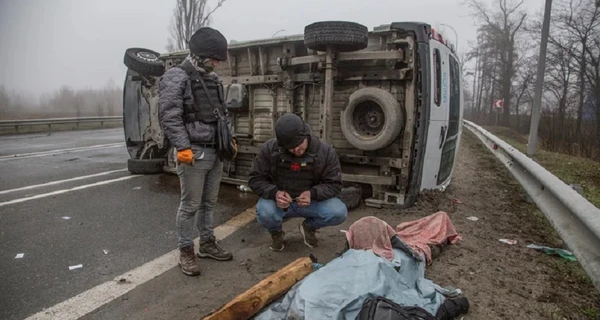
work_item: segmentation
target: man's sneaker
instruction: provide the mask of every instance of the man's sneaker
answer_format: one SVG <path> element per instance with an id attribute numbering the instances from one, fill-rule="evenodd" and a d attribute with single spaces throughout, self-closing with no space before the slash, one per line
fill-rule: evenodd
<path id="1" fill-rule="evenodd" d="M 284 237 L 285 233 L 281 230 L 276 232 L 271 232 L 272 242 L 271 246 L 270 244 L 270 249 L 274 251 L 281 251 L 285 248 L 284 241 Z"/>
<path id="2" fill-rule="evenodd" d="M 200 268 L 196 260 L 194 253 L 194 247 L 195 246 L 191 245 L 180 249 L 180 253 L 179 264 L 182 272 L 189 276 L 196 276 L 200 275 Z"/>
<path id="3" fill-rule="evenodd" d="M 311 229 L 307 224 L 305 219 L 299 227 L 300 231 L 303 236 L 304 243 L 308 246 L 312 248 L 317 247 L 318 245 L 318 239 L 317 239 L 315 234 L 316 230 Z"/>
<path id="4" fill-rule="evenodd" d="M 223 249 L 216 240 L 213 235 L 209 240 L 200 244 L 198 255 L 199 258 L 210 258 L 221 261 L 231 260 L 233 257 L 231 253 Z"/>

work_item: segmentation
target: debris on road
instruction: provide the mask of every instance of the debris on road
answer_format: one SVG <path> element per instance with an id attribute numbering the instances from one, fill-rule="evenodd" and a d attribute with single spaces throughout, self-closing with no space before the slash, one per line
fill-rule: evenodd
<path id="1" fill-rule="evenodd" d="M 452 198 L 452 203 L 455 204 L 463 204 L 463 203 L 460 199 L 456 198 L 454 198 L 453 200 Z"/>
<path id="2" fill-rule="evenodd" d="M 517 244 L 517 240 L 505 239 L 499 239 L 500 242 L 511 245 L 515 245 Z"/>
<path id="3" fill-rule="evenodd" d="M 70 271 L 81 268 L 84 266 L 82 264 L 78 264 L 78 265 L 69 266 L 69 269 Z"/>
<path id="4" fill-rule="evenodd" d="M 309 257 L 304 257 L 298 259 L 271 275 L 261 281 L 225 305 L 206 316 L 203 320 L 230 319 L 247 319 L 251 317 L 268 304 L 283 295 L 293 286 L 298 282 L 314 271 L 313 263 Z"/>
<path id="5" fill-rule="evenodd" d="M 24 257 L 24 253 L 18 253 L 15 257 L 15 259 L 20 259 Z"/>
<path id="6" fill-rule="evenodd" d="M 63 216 L 62 219 L 65 220 L 69 220 L 72 218 L 68 216 Z"/>
<path id="7" fill-rule="evenodd" d="M 526 247 L 528 248 L 535 249 L 535 250 L 542 251 L 549 255 L 557 255 L 567 260 L 572 261 L 577 261 L 577 259 L 573 254 L 572 252 L 564 249 L 558 248 L 553 248 L 545 246 L 542 246 L 534 244 L 530 244 Z"/>
<path id="8" fill-rule="evenodd" d="M 239 185 L 238 184 L 237 189 L 243 192 L 251 192 L 252 190 L 248 186 L 244 185 Z"/>
<path id="9" fill-rule="evenodd" d="M 103 252 L 106 256 L 110 251 L 105 249 L 104 248 Z"/>
<path id="10" fill-rule="evenodd" d="M 471 216 L 466 218 L 471 221 L 477 221 L 480 219 L 474 216 Z"/>
<path id="11" fill-rule="evenodd" d="M 140 190 L 141 188 L 141 186 L 137 186 L 132 188 L 134 190 Z"/>

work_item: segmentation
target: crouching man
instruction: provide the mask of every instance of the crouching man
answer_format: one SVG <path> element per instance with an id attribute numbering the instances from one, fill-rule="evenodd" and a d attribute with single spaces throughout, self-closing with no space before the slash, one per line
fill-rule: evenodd
<path id="1" fill-rule="evenodd" d="M 272 238 L 271 250 L 280 251 L 284 249 L 284 233 L 282 229 L 283 218 L 304 217 L 304 221 L 300 224 L 299 229 L 307 246 L 315 247 L 319 244 L 314 232 L 319 228 L 341 224 L 346 219 L 348 211 L 344 203 L 337 197 L 342 189 L 342 179 L 340 162 L 334 149 L 311 134 L 308 126 L 299 116 L 287 113 L 278 119 L 275 130 L 276 137 L 263 144 L 255 158 L 249 178 L 249 187 L 260 196 L 256 206 L 257 222 L 270 233 Z"/>

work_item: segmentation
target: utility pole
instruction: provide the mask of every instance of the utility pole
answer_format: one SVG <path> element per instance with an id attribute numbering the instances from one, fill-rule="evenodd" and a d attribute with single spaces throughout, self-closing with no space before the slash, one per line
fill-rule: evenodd
<path id="1" fill-rule="evenodd" d="M 540 52 L 537 71 L 537 79 L 536 79 L 534 99 L 531 114 L 531 120 L 527 151 L 527 155 L 531 157 L 535 155 L 538 137 L 538 132 L 540 117 L 543 84 L 544 80 L 546 57 L 547 44 L 549 35 L 549 28 L 551 16 L 551 10 L 552 0 L 546 0 L 545 5 L 545 10 L 542 31 L 540 48 Z"/>

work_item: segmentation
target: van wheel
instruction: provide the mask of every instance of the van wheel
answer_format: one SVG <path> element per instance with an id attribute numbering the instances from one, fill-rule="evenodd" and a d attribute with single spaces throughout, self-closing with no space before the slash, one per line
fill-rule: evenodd
<path id="1" fill-rule="evenodd" d="M 165 163 L 165 159 L 159 159 L 128 159 L 127 164 L 128 171 L 134 174 L 154 174 L 163 172 L 163 167 Z"/>
<path id="2" fill-rule="evenodd" d="M 340 119 L 342 132 L 350 144 L 359 149 L 370 151 L 377 150 L 386 147 L 396 139 L 404 126 L 404 117 L 400 105 L 394 96 L 385 90 L 377 88 L 364 88 L 355 92 L 350 96 L 348 105 L 342 110 Z"/>
<path id="3" fill-rule="evenodd" d="M 164 74 L 165 70 L 163 62 L 159 58 L 160 54 L 154 51 L 146 49 L 140 48 L 130 48 L 126 50 L 124 58 L 124 64 L 130 69 L 139 73 L 143 75 L 160 77 Z"/>
<path id="4" fill-rule="evenodd" d="M 358 184 L 347 184 L 345 183 L 338 198 L 346 205 L 349 210 L 359 207 L 362 197 L 362 187 Z"/>
<path id="5" fill-rule="evenodd" d="M 306 26 L 304 30 L 304 43 L 307 48 L 319 51 L 326 51 L 327 46 L 333 46 L 337 51 L 344 52 L 358 51 L 367 47 L 368 43 L 368 28 L 358 23 L 341 21 L 324 21 L 314 23 Z"/>

